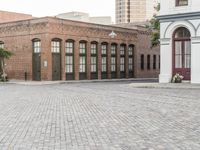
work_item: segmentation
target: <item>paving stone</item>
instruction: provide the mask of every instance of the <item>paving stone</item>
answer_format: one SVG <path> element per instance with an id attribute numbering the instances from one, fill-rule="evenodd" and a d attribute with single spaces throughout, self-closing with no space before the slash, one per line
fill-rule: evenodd
<path id="1" fill-rule="evenodd" d="M 170 88 L 146 88 L 138 88 L 127 82 L 101 82 L 99 83 L 83 83 L 43 85 L 29 85 L 7 84 L 0 84 L 0 150 L 38 150 L 42 149 L 55 150 L 191 150 L 200 150 L 200 93 L 198 88 L 185 88 L 178 86 Z"/>

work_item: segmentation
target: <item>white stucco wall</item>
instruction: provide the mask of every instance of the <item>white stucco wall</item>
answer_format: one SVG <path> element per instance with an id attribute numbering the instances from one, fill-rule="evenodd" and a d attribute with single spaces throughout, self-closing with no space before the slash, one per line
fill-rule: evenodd
<path id="1" fill-rule="evenodd" d="M 188 2 L 188 6 L 175 7 L 175 0 L 160 0 L 161 7 L 160 14 L 161 15 L 176 14 L 181 13 L 194 12 L 198 12 L 200 9 L 200 0 L 189 0 Z"/>
<path id="2" fill-rule="evenodd" d="M 160 72 L 159 81 L 162 83 L 167 83 L 171 81 L 172 75 L 172 36 L 175 30 L 180 27 L 184 27 L 188 29 L 190 31 L 191 37 L 191 83 L 200 83 L 200 15 L 199 17 L 191 18 L 188 19 L 184 18 L 177 17 L 177 20 L 168 18 L 167 21 L 161 21 L 160 37 L 161 43 L 161 68 Z M 189 0 L 189 4 L 190 5 L 177 8 L 175 8 L 175 0 L 161 0 L 161 10 L 160 15 L 164 15 L 175 14 L 172 16 L 174 16 L 187 13 L 194 12 L 194 13 L 200 11 L 200 0 Z"/>

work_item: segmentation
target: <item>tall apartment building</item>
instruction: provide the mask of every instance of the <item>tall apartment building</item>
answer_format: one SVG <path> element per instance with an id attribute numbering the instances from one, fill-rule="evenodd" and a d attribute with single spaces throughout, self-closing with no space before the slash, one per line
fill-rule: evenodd
<path id="1" fill-rule="evenodd" d="M 159 0 L 116 0 L 116 14 L 115 12 L 116 18 L 116 23 L 118 24 L 122 23 L 139 22 L 144 22 L 151 19 L 152 17 L 156 12 L 155 8 L 157 5 Z"/>

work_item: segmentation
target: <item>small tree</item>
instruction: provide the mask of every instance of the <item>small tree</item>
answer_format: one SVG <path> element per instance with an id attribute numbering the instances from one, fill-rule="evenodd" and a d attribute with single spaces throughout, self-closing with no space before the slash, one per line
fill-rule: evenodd
<path id="1" fill-rule="evenodd" d="M 160 44 L 160 39 L 159 41 L 160 37 L 160 25 L 159 21 L 156 17 L 156 16 L 155 14 L 151 20 L 150 19 L 150 24 L 149 29 L 150 27 L 153 31 L 151 39 L 152 47 L 157 46 Z M 155 10 L 159 11 L 160 9 L 160 5 L 159 3 L 157 7 L 155 7 Z"/>
<path id="2" fill-rule="evenodd" d="M 7 73 L 6 75 L 5 68 L 5 59 L 9 59 L 12 55 L 12 53 L 3 48 L 0 48 L 0 76 L 4 82 L 5 80 L 6 82 Z"/>

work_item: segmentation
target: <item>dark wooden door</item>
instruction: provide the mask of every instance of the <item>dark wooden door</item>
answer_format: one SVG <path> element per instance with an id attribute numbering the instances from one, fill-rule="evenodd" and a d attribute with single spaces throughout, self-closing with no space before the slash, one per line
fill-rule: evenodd
<path id="1" fill-rule="evenodd" d="M 33 53 L 32 61 L 33 59 L 32 64 L 32 70 L 33 80 L 38 81 L 42 80 L 41 79 L 41 60 L 40 53 Z"/>
<path id="2" fill-rule="evenodd" d="M 173 75 L 175 75 L 177 73 L 183 76 L 184 78 L 182 79 L 186 80 L 190 80 L 191 78 L 191 44 L 190 40 L 176 40 L 174 43 L 174 51 L 173 56 L 174 54 L 173 60 L 174 58 L 173 69 L 174 67 L 173 71 Z"/>
<path id="3" fill-rule="evenodd" d="M 60 53 L 52 53 L 52 80 L 61 80 L 61 58 Z"/>

